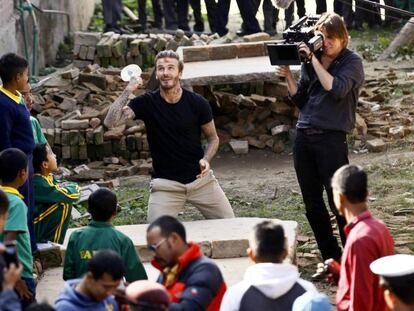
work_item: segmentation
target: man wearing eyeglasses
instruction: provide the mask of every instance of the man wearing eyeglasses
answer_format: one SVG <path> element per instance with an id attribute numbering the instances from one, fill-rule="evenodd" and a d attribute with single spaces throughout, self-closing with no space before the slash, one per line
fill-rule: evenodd
<path id="1" fill-rule="evenodd" d="M 149 225 L 147 229 L 147 240 L 148 248 L 153 254 L 152 264 L 161 271 L 160 276 L 157 281 L 165 286 L 171 297 L 172 302 L 169 307 L 169 310 L 219 310 L 220 304 L 226 289 L 226 285 L 219 269 L 213 261 L 203 255 L 199 245 L 195 243 L 186 241 L 186 234 L 184 226 L 175 218 L 171 216 L 161 216 Z"/>

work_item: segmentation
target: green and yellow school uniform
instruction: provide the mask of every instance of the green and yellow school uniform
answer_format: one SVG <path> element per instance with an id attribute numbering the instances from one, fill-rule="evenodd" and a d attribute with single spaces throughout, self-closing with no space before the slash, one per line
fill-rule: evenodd
<path id="1" fill-rule="evenodd" d="M 79 278 L 86 272 L 88 262 L 97 251 L 107 249 L 113 250 L 123 258 L 126 270 L 125 277 L 128 282 L 132 282 L 138 280 L 147 279 L 147 275 L 143 266 L 137 254 L 134 246 L 130 238 L 114 228 L 109 222 L 90 221 L 92 222 L 86 227 L 81 228 L 72 233 L 65 253 L 63 277 L 64 280 Z"/>
<path id="2" fill-rule="evenodd" d="M 68 183 L 63 186 L 60 186 L 51 173 L 49 176 L 44 176 L 40 174 L 35 174 L 33 179 L 34 181 L 35 205 L 35 210 L 33 220 L 37 241 L 43 243 L 50 241 L 62 244 L 64 240 L 65 235 L 68 228 L 71 216 L 72 204 L 78 200 L 80 196 L 80 187 L 75 183 Z"/>
<path id="3" fill-rule="evenodd" d="M 47 142 L 47 141 L 43 133 L 39 122 L 35 117 L 31 116 L 30 115 L 30 119 L 32 127 L 34 138 L 36 144 L 46 144 Z"/>
<path id="4" fill-rule="evenodd" d="M 31 249 L 30 238 L 27 223 L 27 207 L 23 200 L 23 197 L 16 188 L 9 187 L 1 187 L 2 190 L 5 191 L 9 201 L 8 216 L 4 228 L 4 232 L 13 231 L 18 232 L 16 239 L 18 258 L 24 268 L 21 275 L 24 278 L 33 278 L 33 259 Z M 4 237 L 2 234 L 1 238 L 3 241 Z"/>

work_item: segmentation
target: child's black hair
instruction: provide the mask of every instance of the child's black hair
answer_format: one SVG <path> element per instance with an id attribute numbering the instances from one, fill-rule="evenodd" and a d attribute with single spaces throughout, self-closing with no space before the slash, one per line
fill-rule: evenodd
<path id="1" fill-rule="evenodd" d="M 34 173 L 41 173 L 41 171 L 42 163 L 47 161 L 47 153 L 48 155 L 47 145 L 45 144 L 36 144 L 36 145 L 33 151 L 33 163 Z"/>
<path id="2" fill-rule="evenodd" d="M 109 189 L 104 187 L 102 187 L 90 195 L 88 201 L 88 211 L 91 215 L 93 220 L 98 221 L 107 222 L 112 216 L 116 214 L 117 210 L 117 199 L 116 194 Z"/>
<path id="3" fill-rule="evenodd" d="M 27 169 L 28 165 L 28 159 L 25 153 L 19 149 L 15 148 L 9 148 L 4 150 L 0 154 L 0 179 L 2 183 L 6 183 L 13 182 L 17 177 L 19 172 L 24 169 Z"/>
<path id="4" fill-rule="evenodd" d="M 12 53 L 10 53 L 3 55 L 0 59 L 0 77 L 3 83 L 3 85 L 10 83 L 19 73 L 23 73 L 26 68 L 28 68 L 28 63 L 26 59 L 16 54 Z"/>

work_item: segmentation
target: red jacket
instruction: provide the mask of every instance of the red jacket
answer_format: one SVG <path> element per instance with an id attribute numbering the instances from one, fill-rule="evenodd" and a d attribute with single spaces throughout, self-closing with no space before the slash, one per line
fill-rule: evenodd
<path id="1" fill-rule="evenodd" d="M 226 290 L 226 285 L 219 269 L 215 263 L 210 259 L 202 255 L 199 245 L 193 243 L 189 243 L 189 248 L 178 260 L 178 268 L 175 277 L 167 285 L 167 276 L 158 263 L 153 259 L 152 264 L 161 271 L 158 282 L 165 285 L 171 296 L 172 305 L 171 303 L 169 310 L 189 310 L 193 311 L 200 310 L 205 310 L 212 311 L 219 310 L 222 299 Z"/>

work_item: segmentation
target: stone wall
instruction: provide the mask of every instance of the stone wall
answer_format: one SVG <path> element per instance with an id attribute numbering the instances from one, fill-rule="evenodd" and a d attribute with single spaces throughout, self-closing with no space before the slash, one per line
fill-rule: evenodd
<path id="1" fill-rule="evenodd" d="M 40 13 L 35 10 L 39 23 L 40 30 L 39 37 L 39 47 L 38 67 L 41 68 L 52 62 L 55 58 L 58 47 L 67 33 L 68 29 L 67 21 L 65 16 L 46 13 Z M 24 56 L 24 46 L 21 28 L 20 13 L 15 9 L 14 4 L 18 0 L 0 0 L 0 55 L 10 52 L 18 53 Z M 71 24 L 71 30 L 73 31 L 86 29 L 89 23 L 94 10 L 95 0 L 33 0 L 32 3 L 42 9 L 65 11 L 70 14 Z M 29 45 L 30 47 L 29 52 L 31 55 L 32 37 L 32 33 L 33 29 L 31 19 L 26 12 L 25 14 L 26 28 L 28 32 Z"/>

